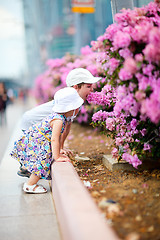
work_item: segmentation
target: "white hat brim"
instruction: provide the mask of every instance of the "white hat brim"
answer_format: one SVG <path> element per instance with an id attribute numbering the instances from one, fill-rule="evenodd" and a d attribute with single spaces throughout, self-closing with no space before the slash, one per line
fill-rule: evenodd
<path id="1" fill-rule="evenodd" d="M 76 80 L 72 80 L 72 82 L 70 81 L 66 81 L 68 87 L 69 85 L 70 87 L 81 83 L 92 84 L 96 83 L 97 82 L 103 78 L 99 77 L 92 77 L 94 78 L 87 79 L 83 79 L 83 82 L 81 79 L 79 80 L 80 79 Z"/>
<path id="2" fill-rule="evenodd" d="M 69 112 L 69 111 L 79 108 L 84 102 L 85 101 L 81 98 L 80 98 L 71 104 L 65 105 L 64 107 L 64 104 L 60 105 L 62 104 L 54 105 L 52 109 L 54 112 L 61 113 Z"/>

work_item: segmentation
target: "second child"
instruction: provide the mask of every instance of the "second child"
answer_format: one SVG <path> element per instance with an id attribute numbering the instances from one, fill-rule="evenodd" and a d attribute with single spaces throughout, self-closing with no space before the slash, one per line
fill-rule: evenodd
<path id="1" fill-rule="evenodd" d="M 38 185 L 37 182 L 41 179 L 51 179 L 50 171 L 52 162 L 55 161 L 61 162 L 66 161 L 71 161 L 66 154 L 60 152 L 62 141 L 62 133 L 64 132 L 67 121 L 77 114 L 80 108 L 84 101 L 79 95 L 75 89 L 71 87 L 67 87 L 60 90 L 55 94 L 54 98 L 54 102 L 53 113 L 48 116 L 39 123 L 35 124 L 25 131 L 18 141 L 16 141 L 13 151 L 11 152 L 11 156 L 20 162 L 23 167 L 31 173 L 27 183 L 24 183 L 23 190 L 28 193 L 44 193 L 48 191 L 41 185 Z"/>

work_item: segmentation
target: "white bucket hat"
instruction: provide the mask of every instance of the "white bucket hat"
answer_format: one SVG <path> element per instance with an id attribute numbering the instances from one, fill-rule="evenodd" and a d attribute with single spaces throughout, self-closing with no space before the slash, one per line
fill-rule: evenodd
<path id="1" fill-rule="evenodd" d="M 71 70 L 67 76 L 66 81 L 67 86 L 71 86 L 69 87 L 82 83 L 86 83 L 91 84 L 95 83 L 103 78 L 99 77 L 94 77 L 87 69 L 81 68 L 76 68 L 72 70 Z"/>
<path id="2" fill-rule="evenodd" d="M 75 89 L 71 87 L 66 87 L 62 89 L 61 89 L 55 93 L 54 98 L 54 105 L 52 109 L 55 112 L 60 113 L 64 113 L 78 108 L 82 105 L 84 101 L 79 95 Z"/>

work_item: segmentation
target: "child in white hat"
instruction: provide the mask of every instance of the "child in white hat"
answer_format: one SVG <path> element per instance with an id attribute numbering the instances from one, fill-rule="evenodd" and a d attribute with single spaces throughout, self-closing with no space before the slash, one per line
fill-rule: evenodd
<path id="1" fill-rule="evenodd" d="M 52 161 L 70 161 L 67 155 L 60 153 L 61 143 L 61 136 L 64 131 L 67 120 L 68 122 L 78 112 L 80 107 L 84 101 L 79 95 L 75 89 L 71 87 L 67 87 L 60 90 L 55 94 L 54 98 L 54 102 L 53 113 L 48 116 L 39 123 L 35 124 L 28 129 L 15 144 L 12 153 L 11 151 L 11 156 L 20 162 L 31 174 L 29 178 L 27 183 L 24 183 L 23 190 L 28 193 L 44 193 L 48 191 L 41 185 L 36 185 L 40 178 L 47 179 L 51 179 L 50 170 L 51 165 Z"/>

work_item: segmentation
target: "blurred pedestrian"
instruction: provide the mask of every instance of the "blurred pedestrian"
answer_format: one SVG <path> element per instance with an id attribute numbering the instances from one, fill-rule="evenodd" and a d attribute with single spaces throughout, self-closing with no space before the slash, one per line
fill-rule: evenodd
<path id="1" fill-rule="evenodd" d="M 6 123 L 6 114 L 7 98 L 7 92 L 5 86 L 6 85 L 2 82 L 0 82 L 0 124 L 3 125 L 1 124 Z"/>

